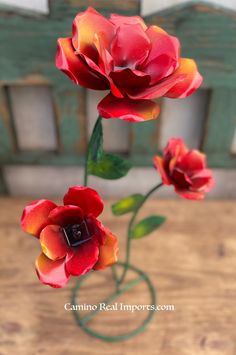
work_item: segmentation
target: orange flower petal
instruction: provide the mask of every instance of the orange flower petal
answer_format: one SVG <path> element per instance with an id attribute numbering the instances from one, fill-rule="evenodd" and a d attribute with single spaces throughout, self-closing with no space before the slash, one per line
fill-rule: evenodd
<path id="1" fill-rule="evenodd" d="M 119 248 L 118 247 L 118 243 L 117 239 L 111 232 L 111 231 L 106 228 L 106 236 L 105 243 L 100 245 L 99 248 L 99 253 L 98 260 L 94 267 L 95 270 L 100 270 L 112 265 L 117 262 L 118 252 Z"/>
<path id="2" fill-rule="evenodd" d="M 73 26 L 72 30 L 73 34 L 72 42 L 75 49 L 77 53 L 81 53 L 87 56 L 96 62 L 97 56 L 97 51 L 94 45 L 94 36 L 97 35 L 102 41 L 106 49 L 109 49 L 111 41 L 115 33 L 115 26 L 107 19 L 90 6 L 85 12 L 78 13 L 73 22 Z"/>
<path id="3" fill-rule="evenodd" d="M 118 118 L 126 121 L 135 122 L 139 122 L 151 120 L 157 118 L 160 112 L 160 108 L 155 102 L 148 100 L 133 100 L 126 97 L 122 99 L 117 98 L 110 94 L 103 99 L 103 100 L 99 102 L 98 107 L 99 114 L 104 118 Z"/>
<path id="4" fill-rule="evenodd" d="M 25 207 L 21 218 L 21 226 L 24 231 L 35 236 L 39 237 L 39 235 L 41 231 L 48 223 L 48 218 L 49 214 L 53 209 L 57 207 L 57 205 L 51 201 L 43 199 L 37 201 L 35 201 Z"/>
<path id="5" fill-rule="evenodd" d="M 80 56 L 75 54 L 75 50 L 72 44 L 71 38 L 59 38 L 58 41 L 57 51 L 56 58 L 56 64 L 57 68 L 63 72 L 75 83 L 87 88 L 98 90 L 104 90 L 109 88 L 109 83 L 105 76 L 91 68 Z"/>
<path id="6" fill-rule="evenodd" d="M 196 64 L 194 60 L 185 58 L 181 58 L 180 60 L 180 64 L 178 68 L 174 73 L 173 75 L 176 76 L 181 75 L 185 75 L 185 78 L 172 87 L 165 95 L 166 96 L 170 98 L 184 98 L 192 94 L 201 84 L 203 79 L 199 72 Z"/>
<path id="7" fill-rule="evenodd" d="M 163 164 L 163 160 L 162 158 L 158 156 L 154 156 L 153 160 L 154 166 L 159 172 L 161 176 L 163 184 L 168 185 L 172 184 L 171 183 L 171 181 L 166 172 Z"/>
<path id="8" fill-rule="evenodd" d="M 47 225 L 42 231 L 40 235 L 40 241 L 42 248 L 43 252 L 49 259 L 54 260 L 64 258 L 69 250 L 69 247 L 66 242 L 64 234 L 61 227 L 57 225 Z"/>
<path id="9" fill-rule="evenodd" d="M 69 279 L 69 275 L 65 268 L 65 260 L 63 259 L 53 261 L 48 258 L 42 253 L 36 260 L 35 265 L 37 274 L 39 279 L 43 284 L 50 285 L 51 287 L 58 288 L 62 287 L 66 285 Z"/>

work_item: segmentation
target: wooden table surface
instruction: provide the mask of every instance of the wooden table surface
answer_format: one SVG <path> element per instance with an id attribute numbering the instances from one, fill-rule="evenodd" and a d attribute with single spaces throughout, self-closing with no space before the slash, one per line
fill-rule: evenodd
<path id="1" fill-rule="evenodd" d="M 151 355 L 236 355 L 236 203 L 225 201 L 192 202 L 183 200 L 173 201 L 151 201 L 146 204 L 142 216 L 157 213 L 167 215 L 167 222 L 158 231 L 147 237 L 133 242 L 132 263 L 142 269 L 148 272 L 158 292 L 158 305 L 174 305 L 175 311 L 162 311 L 155 313 L 154 319 L 145 332 L 138 336 L 127 341 L 112 344 L 103 342 L 85 334 L 76 324 L 72 313 L 64 310 L 64 303 L 70 302 L 71 290 L 77 279 L 72 279 L 67 287 L 62 289 L 54 289 L 40 284 L 34 271 L 34 260 L 40 250 L 37 240 L 21 231 L 19 225 L 19 218 L 26 200 L 1 198 L 0 203 L 0 247 L 1 251 L 0 272 L 1 282 L 0 305 L 0 355 L 35 355 L 39 354 L 56 355 L 83 355 L 87 354 L 114 355 L 144 354 Z M 97 329 L 105 332 L 124 331 L 145 317 L 145 312 L 114 312 L 101 313 L 91 324 Z M 102 299 L 112 284 L 110 278 L 110 270 L 94 273 L 83 288 L 79 302 L 89 304 Z M 110 212 L 110 201 L 107 206 L 101 220 L 119 236 L 122 250 L 125 240 L 125 228 L 128 216 L 114 218 Z M 129 304 L 149 303 L 148 295 L 144 286 L 139 285 L 117 301 Z M 124 257 L 121 251 L 120 258 Z"/>

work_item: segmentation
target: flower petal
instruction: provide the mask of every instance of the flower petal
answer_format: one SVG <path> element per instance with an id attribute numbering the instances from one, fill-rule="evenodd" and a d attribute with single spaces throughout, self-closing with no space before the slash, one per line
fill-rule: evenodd
<path id="1" fill-rule="evenodd" d="M 140 64 L 147 58 L 150 48 L 150 41 L 148 37 L 145 32 L 139 24 L 130 25 L 128 24 L 122 24 L 118 29 L 114 38 L 111 44 L 111 54 L 114 59 L 114 64 L 118 67 L 128 67 L 134 70 L 136 66 Z"/>
<path id="2" fill-rule="evenodd" d="M 201 84 L 202 78 L 198 71 L 196 64 L 193 59 L 187 59 L 181 58 L 179 67 L 175 72 L 167 77 L 156 84 L 149 87 L 145 89 L 138 89 L 128 92 L 128 96 L 133 99 L 137 98 L 148 99 L 158 98 L 164 96 L 172 98 L 184 98 L 192 94 Z"/>
<path id="3" fill-rule="evenodd" d="M 125 89 L 127 88 L 131 88 L 144 87 L 148 86 L 150 81 L 150 76 L 143 72 L 137 70 L 133 70 L 129 68 L 124 68 L 126 69 L 118 70 L 114 71 L 110 73 L 110 76 L 113 80 L 116 85 Z"/>
<path id="4" fill-rule="evenodd" d="M 196 191 L 196 192 L 188 190 L 182 190 L 176 187 L 175 188 L 175 192 L 182 197 L 186 199 L 193 200 L 200 200 L 204 199 L 205 195 L 205 193 L 200 191 Z"/>
<path id="5" fill-rule="evenodd" d="M 146 88 L 138 88 L 134 90 L 133 89 L 128 92 L 127 92 L 129 97 L 133 99 L 153 99 L 158 98 L 163 96 L 174 86 L 178 83 L 182 82 L 186 78 L 186 74 L 176 74 L 176 70 L 173 74 L 166 78 L 162 80 L 158 83 L 154 85 L 150 86 Z"/>
<path id="6" fill-rule="evenodd" d="M 163 184 L 168 185 L 170 185 L 172 183 L 170 178 L 168 176 L 166 172 L 164 167 L 164 163 L 162 158 L 158 156 L 154 156 L 153 160 L 154 166 L 159 172 L 161 176 Z"/>
<path id="7" fill-rule="evenodd" d="M 102 41 L 106 49 L 109 49 L 111 41 L 115 33 L 115 26 L 107 19 L 90 6 L 85 12 L 78 13 L 73 22 L 72 32 L 73 32 L 72 42 L 75 49 L 77 53 L 84 54 L 95 62 L 97 61 L 97 51 L 94 45 L 94 36 L 97 35 Z"/>
<path id="8" fill-rule="evenodd" d="M 65 206 L 59 206 L 53 210 L 51 212 L 49 215 L 49 219 L 52 225 L 53 224 L 58 225 L 64 227 L 65 227 L 70 224 L 75 224 L 80 222 L 83 218 L 84 214 L 81 208 L 77 206 L 71 205 L 67 205 Z"/>
<path id="9" fill-rule="evenodd" d="M 69 250 L 69 247 L 65 239 L 65 237 L 61 227 L 57 225 L 49 225 L 44 228 L 40 234 L 40 241 L 42 248 L 43 252 L 49 259 L 54 260 L 60 259 L 64 258 Z"/>
<path id="10" fill-rule="evenodd" d="M 114 83 L 109 75 L 109 73 L 113 70 L 114 66 L 114 61 L 108 50 L 106 49 L 101 40 L 96 34 L 94 38 L 94 43 L 98 51 L 99 55 L 98 61 L 98 65 L 96 64 L 92 61 L 88 57 L 84 56 L 84 59 L 87 63 L 92 68 L 96 71 L 102 73 L 100 74 L 106 75 L 107 80 L 108 80 L 110 85 L 110 89 L 113 95 L 117 97 L 123 97 L 123 95 L 120 90 Z"/>
<path id="11" fill-rule="evenodd" d="M 97 239 L 98 243 L 100 244 L 104 244 L 106 237 L 106 232 L 105 228 L 102 223 L 98 220 L 92 215 L 89 215 L 87 219 L 86 217 L 86 221 L 89 231 L 90 235 L 94 237 L 93 238 Z"/>
<path id="12" fill-rule="evenodd" d="M 171 178 L 173 182 L 174 185 L 178 187 L 178 189 L 185 190 L 190 189 L 192 185 L 192 182 L 188 175 L 184 172 L 175 168 L 172 173 Z"/>
<path id="13" fill-rule="evenodd" d="M 135 122 L 140 122 L 155 119 L 158 117 L 160 110 L 159 106 L 155 102 L 148 100 L 133 100 L 126 97 L 122 99 L 117 98 L 109 94 L 98 104 L 98 110 L 100 115 L 105 118 L 118 118 L 126 121 Z"/>
<path id="14" fill-rule="evenodd" d="M 37 274 L 39 279 L 43 284 L 50 285 L 51 287 L 58 288 L 62 287 L 66 285 L 69 279 L 69 275 L 65 268 L 65 259 L 61 259 L 59 260 L 53 261 L 48 258 L 42 253 L 36 260 L 36 261 L 35 265 Z"/>
<path id="15" fill-rule="evenodd" d="M 116 14 L 111 14 L 110 17 L 110 21 L 117 27 L 119 27 L 124 24 L 128 24 L 132 25 L 133 24 L 140 24 L 144 31 L 145 29 L 146 31 L 147 27 L 145 23 L 141 17 L 139 16 L 124 16 Z"/>
<path id="16" fill-rule="evenodd" d="M 100 270 L 112 265 L 117 262 L 118 257 L 118 249 L 119 251 L 117 238 L 112 234 L 110 230 L 106 228 L 106 236 L 105 243 L 100 245 L 99 246 L 99 255 L 98 260 L 94 267 L 95 270 Z"/>
<path id="17" fill-rule="evenodd" d="M 180 60 L 180 65 L 176 71 L 170 76 L 176 76 L 184 74 L 185 76 L 184 80 L 175 84 L 176 85 L 172 86 L 165 95 L 166 96 L 170 98 L 184 98 L 192 94 L 201 84 L 203 79 L 199 72 L 196 64 L 194 60 L 190 59 L 182 58 Z"/>
<path id="18" fill-rule="evenodd" d="M 83 275 L 90 271 L 94 266 L 98 259 L 99 251 L 98 244 L 97 240 L 93 239 L 91 239 L 91 240 L 84 243 L 75 248 L 68 253 L 66 259 L 66 269 L 68 273 L 72 275 L 77 276 Z"/>
<path id="19" fill-rule="evenodd" d="M 69 188 L 68 192 L 65 194 L 64 199 L 64 204 L 67 205 L 72 205 L 79 206 L 83 211 L 85 216 L 91 214 L 95 217 L 96 217 L 102 213 L 103 209 L 103 202 L 101 198 L 98 193 L 94 190 L 88 187 L 80 186 L 74 186 Z"/>
<path id="20" fill-rule="evenodd" d="M 51 210 L 52 211 L 55 207 L 56 209 L 57 205 L 51 201 L 43 199 L 40 199 L 42 200 L 35 201 L 25 207 L 21 218 L 21 226 L 24 231 L 38 237 L 41 231 L 48 223 L 48 216 Z"/>
<path id="21" fill-rule="evenodd" d="M 213 177 L 212 170 L 208 169 L 203 169 L 195 173 L 191 176 L 192 184 L 192 189 L 197 189 L 201 191 L 208 192 L 215 186 L 215 182 Z"/>
<path id="22" fill-rule="evenodd" d="M 160 30 L 160 28 L 156 26 L 151 26 L 147 29 L 146 33 L 150 39 L 152 44 L 150 52 L 148 57 L 144 64 L 141 67 L 141 69 L 152 77 L 151 85 L 170 75 L 178 67 L 180 51 L 180 45 L 179 40 L 175 37 L 169 35 L 165 32 Z"/>
<path id="23" fill-rule="evenodd" d="M 205 169 L 206 163 L 206 158 L 205 154 L 202 153 L 197 150 L 192 150 L 190 151 L 184 155 L 178 163 L 177 166 L 186 172 L 190 172 L 192 173 L 197 170 L 200 170 Z"/>
<path id="24" fill-rule="evenodd" d="M 181 138 L 170 138 L 164 150 L 164 154 L 165 156 L 176 157 L 181 157 L 187 153 L 188 152 L 188 148 L 186 146 L 184 142 Z"/>
<path id="25" fill-rule="evenodd" d="M 58 44 L 56 58 L 56 65 L 58 69 L 62 71 L 73 81 L 77 84 L 87 88 L 98 90 L 105 90 L 109 88 L 109 83 L 105 76 L 95 71 L 78 55 L 76 55 L 70 38 L 58 38 Z"/>

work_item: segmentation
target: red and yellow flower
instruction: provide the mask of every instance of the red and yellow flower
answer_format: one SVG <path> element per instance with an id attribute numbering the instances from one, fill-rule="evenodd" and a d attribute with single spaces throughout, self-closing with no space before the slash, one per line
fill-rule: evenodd
<path id="1" fill-rule="evenodd" d="M 57 206 L 54 202 L 47 200 L 40 200 L 33 202 L 25 207 L 21 220 L 21 225 L 23 230 L 39 238 L 42 249 L 42 253 L 36 260 L 36 271 L 40 281 L 45 284 L 55 287 L 62 287 L 68 282 L 70 275 L 77 276 L 83 275 L 92 269 L 97 270 L 103 269 L 111 265 L 117 261 L 118 247 L 117 238 L 96 218 L 102 213 L 103 207 L 103 202 L 97 192 L 91 188 L 80 186 L 74 186 L 69 188 L 68 192 L 64 195 L 64 206 Z"/>
<path id="2" fill-rule="evenodd" d="M 205 194 L 211 190 L 215 183 L 212 175 L 212 171 L 206 167 L 206 156 L 197 150 L 189 150 L 184 143 L 182 139 L 178 138 L 171 138 L 164 150 L 163 158 L 156 156 L 153 158 L 155 168 L 158 170 L 161 176 L 163 184 L 168 185 L 173 185 L 177 194 L 188 199 L 199 200 L 204 198 Z"/>
<path id="3" fill-rule="evenodd" d="M 170 35 L 158 26 L 147 27 L 142 18 L 137 16 L 129 17 L 112 14 L 108 20 L 94 9 L 90 7 L 84 12 L 78 13 L 73 22 L 72 37 L 58 39 L 58 48 L 56 58 L 56 66 L 67 75 L 75 83 L 87 88 L 98 90 L 109 90 L 110 92 L 98 105 L 99 114 L 105 118 L 118 118 L 128 121 L 143 121 L 157 118 L 160 110 L 158 105 L 152 99 L 164 96 L 171 98 L 184 98 L 190 95 L 201 85 L 202 78 L 193 59 L 180 58 L 180 44 L 178 39 Z"/>

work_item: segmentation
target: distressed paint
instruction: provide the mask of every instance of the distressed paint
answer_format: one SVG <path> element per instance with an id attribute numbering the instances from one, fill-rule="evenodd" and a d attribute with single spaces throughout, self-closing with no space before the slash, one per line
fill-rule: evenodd
<path id="1" fill-rule="evenodd" d="M 189 1 L 183 0 L 163 0 L 159 1 L 153 0 L 142 0 L 141 3 L 141 12 L 142 16 L 146 16 L 151 14 L 154 12 L 161 11 L 165 9 L 170 8 L 173 6 L 180 5 L 185 3 Z M 206 2 L 209 4 L 213 4 L 215 7 L 226 8 L 232 10 L 236 10 L 236 4 L 235 0 L 207 0 Z M 196 2 L 196 0 L 192 0 L 192 2 Z"/>
<path id="2" fill-rule="evenodd" d="M 209 102 L 210 114 L 208 125 L 204 140 L 203 149 L 209 154 L 209 162 L 212 167 L 226 167 L 224 168 L 236 167 L 236 159 L 235 155 L 230 154 L 230 149 L 236 124 L 236 108 L 235 104 L 236 74 L 236 13 L 216 6 L 211 5 L 206 2 L 194 1 L 179 5 L 144 18 L 148 24 L 156 24 L 162 27 L 180 39 L 182 46 L 182 57 L 193 57 L 197 62 L 201 73 L 203 74 L 204 80 L 202 88 L 209 89 L 213 92 Z M 151 137 L 152 133 L 152 127 L 150 127 L 150 131 L 145 133 Z M 135 162 L 143 157 L 136 157 Z"/>
<path id="3" fill-rule="evenodd" d="M 48 0 L 0 0 L 0 5 L 7 5 L 17 9 L 22 9 L 37 12 L 41 13 L 46 14 L 49 12 L 48 4 Z"/>
<path id="4" fill-rule="evenodd" d="M 4 195 L 7 194 L 8 190 L 7 192 L 7 186 L 4 176 L 5 176 L 2 170 L 0 168 L 0 195 Z"/>
<path id="5" fill-rule="evenodd" d="M 0 92 L 0 163 L 4 164 L 48 165 L 79 165 L 83 163 L 86 143 L 86 123 L 85 90 L 76 86 L 54 67 L 54 59 L 56 48 L 56 38 L 71 35 L 71 23 L 76 13 L 83 10 L 88 6 L 92 6 L 106 15 L 112 12 L 117 12 L 129 15 L 139 14 L 139 0 L 122 1 L 98 0 L 55 0 L 50 2 L 50 15 L 46 16 L 26 13 L 20 15 L 14 13 L 5 7 L 0 12 L 0 44 L 3 55 L 0 59 L 1 74 L 0 79 L 0 85 L 33 85 L 49 84 L 52 88 L 52 96 L 57 124 L 59 143 L 57 152 L 44 153 L 40 152 L 16 152 L 12 140 L 14 136 L 7 107 Z M 203 87 L 208 89 L 215 90 L 211 100 L 206 132 L 202 147 L 209 155 L 209 161 L 212 166 L 225 167 L 235 167 L 235 158 L 229 154 L 230 141 L 232 137 L 229 132 L 227 124 L 223 125 L 223 115 L 230 117 L 230 129 L 234 132 L 233 125 L 236 108 L 232 102 L 236 85 L 236 66 L 235 62 L 236 52 L 236 15 L 229 11 L 223 10 L 201 2 L 196 2 L 175 7 L 147 17 L 145 22 L 159 25 L 180 38 L 182 45 L 182 55 L 192 57 L 196 59 L 205 78 Z M 158 121 L 132 125 L 130 157 L 135 165 L 150 165 L 153 153 L 157 153 L 157 142 L 160 125 Z M 220 141 L 225 142 L 220 147 L 214 136 L 218 137 L 216 130 L 219 124 L 221 136 Z M 219 92 L 223 92 L 227 89 L 228 99 L 220 100 Z M 221 105 L 219 109 L 214 109 L 215 104 Z"/>
<path id="6" fill-rule="evenodd" d="M 58 165 L 81 164 L 85 150 L 86 142 L 86 125 L 85 90 L 75 85 L 63 74 L 55 68 L 54 60 L 56 49 L 56 41 L 58 37 L 65 37 L 71 35 L 71 23 L 77 12 L 85 10 L 89 6 L 93 6 L 106 15 L 112 12 L 117 12 L 129 15 L 139 14 L 139 0 L 129 0 L 122 4 L 118 1 L 98 0 L 94 1 L 56 0 L 50 2 L 50 16 L 45 16 L 25 12 L 20 14 L 13 13 L 10 7 L 0 7 L 0 42 L 1 50 L 4 55 L 0 57 L 1 74 L 0 79 L 0 85 L 33 85 L 47 84 L 52 87 L 52 96 L 57 126 L 59 144 L 57 152 L 53 153 L 33 152 L 15 152 L 7 147 L 9 137 L 5 133 L 5 121 L 0 120 L 0 133 L 4 140 L 1 145 L 0 160 L 1 164 L 12 163 L 20 164 L 25 163 L 33 164 Z"/>
<path id="7" fill-rule="evenodd" d="M 236 168 L 236 159 L 235 155 L 230 153 L 231 143 L 233 139 L 236 123 L 236 90 L 225 88 L 220 89 L 215 89 L 212 93 L 208 114 L 205 133 L 203 140 L 203 149 L 207 154 L 210 165 L 217 167 L 232 167 Z"/>
<path id="8" fill-rule="evenodd" d="M 152 15 L 145 18 L 148 24 L 156 24 L 162 27 L 179 38 L 181 42 L 182 48 L 181 52 L 183 57 L 192 57 L 197 61 L 200 71 L 204 77 L 203 88 L 227 87 L 236 88 L 236 63 L 235 59 L 236 55 L 236 13 L 231 11 L 218 8 L 203 2 L 198 2 L 194 1 L 174 7 L 170 9 Z"/>
<path id="9" fill-rule="evenodd" d="M 150 121 L 141 123 L 133 123 L 131 127 L 131 138 L 130 157 L 133 163 L 136 165 L 150 166 L 152 163 L 152 156 L 157 153 L 157 140 L 159 129 L 160 124 L 159 120 Z"/>
<path id="10" fill-rule="evenodd" d="M 0 159 L 4 157 L 8 156 L 12 153 L 14 153 L 14 148 L 12 140 L 13 136 L 12 125 L 9 108 L 8 101 L 7 90 L 6 92 L 5 88 L 0 86 Z"/>

